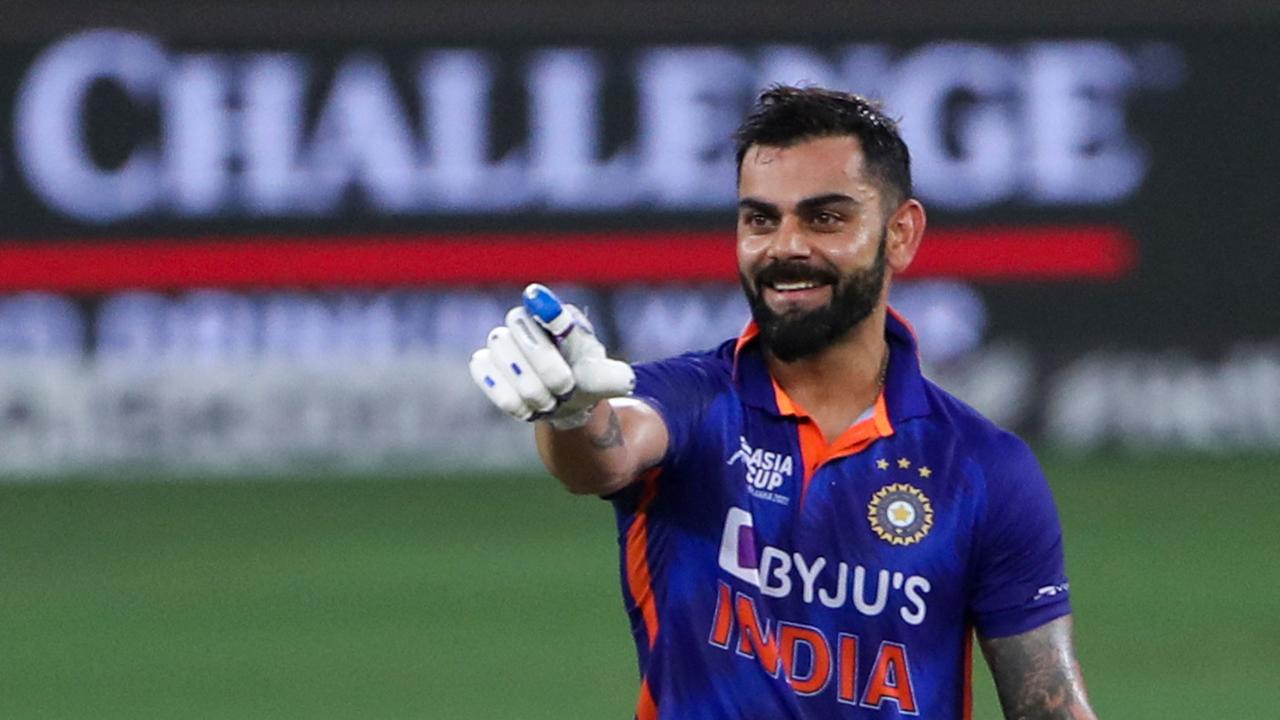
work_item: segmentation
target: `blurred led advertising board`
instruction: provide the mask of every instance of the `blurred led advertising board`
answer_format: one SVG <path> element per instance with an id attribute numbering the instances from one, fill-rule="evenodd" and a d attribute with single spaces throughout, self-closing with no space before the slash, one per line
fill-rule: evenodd
<path id="1" fill-rule="evenodd" d="M 893 298 L 918 326 L 935 374 L 1002 421 L 1030 433 L 1074 444 L 1280 444 L 1280 311 L 1272 299 L 1280 247 L 1269 241 L 1280 215 L 1273 197 L 1280 152 L 1267 135 L 1279 122 L 1280 32 L 1264 28 L 1058 36 L 832 38 L 734 42 L 420 45 L 405 41 L 200 42 L 99 26 L 0 51 L 0 361 L 21 369 L 0 392 L 0 429 L 37 465 L 48 457 L 183 458 L 207 444 L 220 457 L 314 456 L 356 436 L 372 455 L 421 456 L 441 434 L 427 399 L 406 410 L 406 376 L 422 387 L 466 385 L 459 363 L 529 279 L 561 284 L 593 306 L 616 347 L 635 360 L 710 344 L 743 321 L 733 258 L 734 170 L 729 135 L 760 88 L 774 82 L 813 82 L 879 97 L 901 122 L 930 224 L 922 254 Z M 361 417 L 401 417 L 398 434 L 353 435 Z M 459 393 L 448 410 L 491 423 L 475 397 Z M 47 377 L 51 357 L 66 364 L 57 380 Z M 267 406 L 252 397 L 293 397 Z M 442 361 L 427 374 L 422 356 Z"/>
<path id="2" fill-rule="evenodd" d="M 902 49 L 873 43 L 833 46 L 653 46 L 625 50 L 548 47 L 504 51 L 482 48 L 349 50 L 174 48 L 154 36 L 118 30 L 89 30 L 54 41 L 29 59 L 13 93 L 11 185 L 4 195 L 17 235 L 108 236 L 94 247 L 57 247 L 57 254 L 101 267 L 97 276 L 22 278 L 20 264 L 9 271 L 9 285 L 31 284 L 75 291 L 111 290 L 123 285 L 465 282 L 517 280 L 496 258 L 517 259 L 521 270 L 552 272 L 570 280 L 733 279 L 721 249 L 734 196 L 730 134 L 758 89 L 777 80 L 855 87 L 898 113 L 915 156 L 917 192 L 932 207 L 969 216 L 1005 206 L 1092 209 L 1126 203 L 1143 187 L 1152 159 L 1129 118 L 1133 103 L 1178 88 L 1185 68 L 1180 48 L 1163 42 L 1128 44 L 1093 39 L 992 43 L 939 41 Z M 938 229 L 918 273 L 1000 278 L 1117 277 L 1134 264 L 1132 240 L 1122 227 L 1078 225 Z M 652 257 L 675 248 L 686 258 L 676 270 Z M 403 237 L 375 234 L 374 227 L 439 234 Z M 271 258 L 297 258 L 297 276 L 275 266 Z M 222 234 L 216 248 L 184 236 Z M 155 263 L 145 273 L 110 257 Z M 336 225 L 362 225 L 359 233 L 320 231 Z M 649 229 L 656 215 L 666 216 L 660 231 Z M 351 261 L 318 267 L 336 255 Z"/>

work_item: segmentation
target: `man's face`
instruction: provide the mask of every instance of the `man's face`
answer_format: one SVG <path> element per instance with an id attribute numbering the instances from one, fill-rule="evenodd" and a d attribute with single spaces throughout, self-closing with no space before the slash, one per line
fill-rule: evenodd
<path id="1" fill-rule="evenodd" d="M 776 358 L 788 362 L 816 354 L 841 338 L 872 312 L 882 297 L 885 280 L 886 220 L 881 186 L 865 173 L 863 152 L 856 137 L 841 136 L 811 139 L 789 147 L 752 146 L 744 157 L 740 173 L 737 251 L 741 281 L 761 334 L 761 340 Z"/>

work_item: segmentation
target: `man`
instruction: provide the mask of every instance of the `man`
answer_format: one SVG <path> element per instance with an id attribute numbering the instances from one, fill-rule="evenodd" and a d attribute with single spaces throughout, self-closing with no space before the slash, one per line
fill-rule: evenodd
<path id="1" fill-rule="evenodd" d="M 606 357 L 581 314 L 534 286 L 472 362 L 472 375 L 497 405 L 520 419 L 537 419 L 537 445 L 547 468 L 573 492 L 606 496 L 616 506 L 622 537 L 624 591 L 643 674 L 636 718 L 969 718 L 972 632 L 975 627 L 1008 718 L 1093 718 L 1074 654 L 1059 523 L 1048 486 L 1027 446 L 921 376 L 911 329 L 886 306 L 891 279 L 910 265 L 925 231 L 925 209 L 912 197 L 908 153 L 893 122 L 861 97 L 815 88 L 774 87 L 764 93 L 736 136 L 739 163 L 737 259 L 753 321 L 740 337 L 710 351 L 631 368 Z"/>

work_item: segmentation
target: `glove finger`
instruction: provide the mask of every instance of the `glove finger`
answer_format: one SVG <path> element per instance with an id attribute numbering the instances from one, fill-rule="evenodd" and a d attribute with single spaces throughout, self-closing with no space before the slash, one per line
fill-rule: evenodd
<path id="1" fill-rule="evenodd" d="M 506 324 L 524 357 L 537 375 L 554 396 L 562 398 L 568 396 L 574 388 L 575 382 L 571 369 L 552 339 L 527 312 L 523 307 L 515 307 L 506 315 Z"/>
<path id="2" fill-rule="evenodd" d="M 512 383 L 501 373 L 493 362 L 488 349 L 480 349 L 473 354 L 469 363 L 469 369 L 473 380 L 487 396 L 494 405 L 516 419 L 527 420 L 534 414 L 521 397 Z"/>
<path id="3" fill-rule="evenodd" d="M 565 304 L 564 311 L 569 314 L 573 321 L 572 329 L 559 340 L 559 349 L 572 367 L 576 367 L 579 362 L 589 359 L 604 359 L 606 355 L 605 348 L 596 336 L 592 325 L 583 311 L 573 305 Z"/>
<path id="4" fill-rule="evenodd" d="M 614 397 L 626 395 L 634 390 L 636 382 L 635 373 L 630 365 L 619 360 L 589 358 L 575 363 L 573 367 L 579 390 L 592 396 L 605 397 Z"/>
<path id="5" fill-rule="evenodd" d="M 552 393 L 517 345 L 508 327 L 502 326 L 491 331 L 488 341 L 491 362 L 508 379 L 524 402 L 533 412 L 545 412 L 554 409 L 557 402 Z"/>

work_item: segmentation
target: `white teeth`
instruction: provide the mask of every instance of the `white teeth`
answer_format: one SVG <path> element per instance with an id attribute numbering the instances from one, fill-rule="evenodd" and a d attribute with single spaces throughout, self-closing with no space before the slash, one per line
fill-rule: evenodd
<path id="1" fill-rule="evenodd" d="M 790 291 L 807 289 L 817 287 L 818 283 L 811 281 L 803 281 L 799 282 L 779 283 L 774 283 L 773 286 L 777 291 Z"/>

